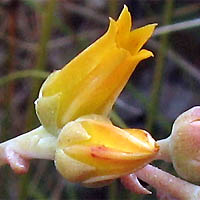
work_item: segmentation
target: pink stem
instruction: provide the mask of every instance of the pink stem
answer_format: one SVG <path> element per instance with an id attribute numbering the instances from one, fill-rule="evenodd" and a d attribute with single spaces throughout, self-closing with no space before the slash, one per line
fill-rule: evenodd
<path id="1" fill-rule="evenodd" d="M 5 154 L 7 164 L 8 163 L 15 173 L 19 174 L 23 174 L 28 172 L 29 167 L 30 163 L 29 160 L 24 158 L 19 154 L 12 150 L 12 148 L 8 147 L 5 150 Z"/>
<path id="2" fill-rule="evenodd" d="M 121 177 L 121 181 L 122 183 L 125 187 L 127 189 L 134 193 L 141 194 L 151 194 L 151 192 L 149 191 L 141 185 L 135 174 L 132 174 L 128 175 Z"/>
<path id="3" fill-rule="evenodd" d="M 200 187 L 187 182 L 170 174 L 150 165 L 147 165 L 147 166 L 140 170 L 135 173 L 137 177 L 155 188 L 160 191 L 167 193 L 175 198 L 179 200 L 199 200 L 200 198 Z"/>

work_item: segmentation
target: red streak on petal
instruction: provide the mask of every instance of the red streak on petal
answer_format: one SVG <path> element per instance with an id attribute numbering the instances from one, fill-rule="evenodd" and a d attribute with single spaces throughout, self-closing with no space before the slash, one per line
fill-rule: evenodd
<path id="1" fill-rule="evenodd" d="M 110 149 L 105 147 L 106 146 L 97 146 L 95 147 L 91 147 L 91 156 L 97 158 L 106 159 L 110 159 L 107 153 L 111 150 Z"/>

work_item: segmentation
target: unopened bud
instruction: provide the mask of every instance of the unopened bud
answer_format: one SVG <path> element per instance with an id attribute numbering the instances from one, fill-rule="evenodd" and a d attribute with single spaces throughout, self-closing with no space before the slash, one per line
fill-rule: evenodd
<path id="1" fill-rule="evenodd" d="M 59 135 L 55 157 L 55 163 L 58 170 L 66 179 L 72 182 L 78 182 L 88 186 L 101 186 L 109 183 L 113 180 L 123 175 L 131 173 L 141 168 L 153 159 L 159 149 L 152 137 L 146 131 L 139 129 L 121 129 L 112 125 L 111 122 L 100 116 L 92 115 L 91 117 L 81 118 L 69 123 L 64 127 Z"/>
<path id="2" fill-rule="evenodd" d="M 178 117 L 174 123 L 171 136 L 169 138 L 169 150 L 171 159 L 174 167 L 177 173 L 183 178 L 191 182 L 198 183 L 200 183 L 200 106 L 197 106 L 185 112 Z"/>

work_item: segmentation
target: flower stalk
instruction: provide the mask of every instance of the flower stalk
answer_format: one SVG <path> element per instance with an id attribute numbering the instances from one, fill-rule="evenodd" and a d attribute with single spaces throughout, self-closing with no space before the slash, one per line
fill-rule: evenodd
<path id="1" fill-rule="evenodd" d="M 140 170 L 135 173 L 137 177 L 152 186 L 156 188 L 159 193 L 162 194 L 160 197 L 165 195 L 169 200 L 171 198 L 179 200 L 199 200 L 200 198 L 200 187 L 187 182 L 170 174 L 150 165 L 147 165 L 147 166 Z M 167 197 L 169 195 L 172 197 Z"/>
<path id="2" fill-rule="evenodd" d="M 0 144 L 0 166 L 4 165 L 5 164 L 10 164 L 11 168 L 16 172 L 19 173 L 23 173 L 27 172 L 28 160 L 33 159 L 41 159 L 54 160 L 56 146 L 57 138 L 51 134 L 49 133 L 41 126 L 41 127 L 35 129 L 29 132 L 7 141 Z"/>

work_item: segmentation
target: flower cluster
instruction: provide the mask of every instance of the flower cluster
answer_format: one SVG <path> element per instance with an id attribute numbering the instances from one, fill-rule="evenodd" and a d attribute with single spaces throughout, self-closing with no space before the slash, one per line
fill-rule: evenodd
<path id="1" fill-rule="evenodd" d="M 154 55 L 149 51 L 141 48 L 153 33 L 156 23 L 131 31 L 131 17 L 127 7 L 125 6 L 117 22 L 110 18 L 110 25 L 107 32 L 103 36 L 90 46 L 63 68 L 51 74 L 41 88 L 38 100 L 36 102 L 36 111 L 42 125 L 50 133 L 57 136 L 58 134 L 58 139 L 55 157 L 55 163 L 58 170 L 66 179 L 75 182 L 80 182 L 91 186 L 104 184 L 125 174 L 133 172 L 151 161 L 159 149 L 155 142 L 147 132 L 142 130 L 134 129 L 123 130 L 112 125 L 110 121 L 106 118 L 110 112 L 115 101 L 124 87 L 135 68 L 140 61 Z M 81 117 L 86 115 L 88 117 Z"/>
<path id="2" fill-rule="evenodd" d="M 142 167 L 153 159 L 159 149 L 155 142 L 146 131 L 138 129 L 121 129 L 114 126 L 107 117 L 109 114 L 116 99 L 124 87 L 135 68 L 140 61 L 154 55 L 149 51 L 141 48 L 153 33 L 156 23 L 131 31 L 131 17 L 126 5 L 117 21 L 110 18 L 110 25 L 107 32 L 99 39 L 85 50 L 62 69 L 54 72 L 49 76 L 42 86 L 38 98 L 35 103 L 36 107 L 36 112 L 41 123 L 42 127 L 12 140 L 2 144 L 0 150 L 3 159 L 2 163 L 9 163 L 14 170 L 20 173 L 23 172 L 23 158 L 43 158 L 54 159 L 58 171 L 67 179 L 74 182 L 81 182 L 89 186 L 101 185 L 109 182 L 121 176 L 135 171 Z M 11 152 L 19 154 L 18 159 L 7 156 Z"/>
<path id="3" fill-rule="evenodd" d="M 200 138 L 199 134 L 200 130 L 200 107 L 198 106 L 191 109 L 179 116 L 175 122 L 172 129 L 172 133 L 168 138 L 155 142 L 149 133 L 144 130 L 138 129 L 122 129 L 113 125 L 109 118 L 109 114 L 115 101 L 126 84 L 129 78 L 139 62 L 154 55 L 151 52 L 141 48 L 151 36 L 155 28 L 156 24 L 151 24 L 135 30 L 131 31 L 132 22 L 128 9 L 125 5 L 122 12 L 117 21 L 110 18 L 110 24 L 107 32 L 100 38 L 60 70 L 53 72 L 47 79 L 42 86 L 35 104 L 37 115 L 41 123 L 40 127 L 20 136 L 0 144 L 0 165 L 9 164 L 12 169 L 17 173 L 27 173 L 30 159 L 45 159 L 54 160 L 57 169 L 63 177 L 72 182 L 77 182 L 89 187 L 96 187 L 108 184 L 117 178 L 121 177 L 122 183 L 130 190 L 137 193 L 150 194 L 150 192 L 139 183 L 138 178 L 148 183 L 157 189 L 157 196 L 161 199 L 173 200 L 176 199 L 196 200 L 200 199 L 200 187 L 184 181 L 148 164 L 153 160 L 158 159 L 164 160 L 172 163 L 178 175 L 188 181 L 198 183 L 200 182 L 200 158 L 199 156 Z"/>
<path id="4" fill-rule="evenodd" d="M 117 21 L 110 18 L 110 24 L 107 32 L 100 38 L 60 70 L 53 72 L 47 79 L 42 86 L 38 98 L 35 103 L 36 111 L 38 117 L 41 123 L 41 127 L 23 135 L 1 144 L 0 146 L 1 164 L 9 163 L 12 168 L 19 173 L 27 172 L 27 160 L 35 158 L 55 160 L 56 167 L 63 176 L 70 181 L 75 182 L 79 182 L 87 186 L 101 186 L 109 183 L 114 179 L 133 172 L 143 167 L 152 160 L 160 149 L 148 132 L 140 129 L 121 129 L 113 125 L 108 117 L 113 105 L 138 63 L 144 59 L 153 56 L 152 52 L 141 48 L 151 36 L 155 28 L 156 24 L 151 24 L 135 30 L 131 31 L 132 24 L 130 13 L 125 5 L 123 10 Z"/>

